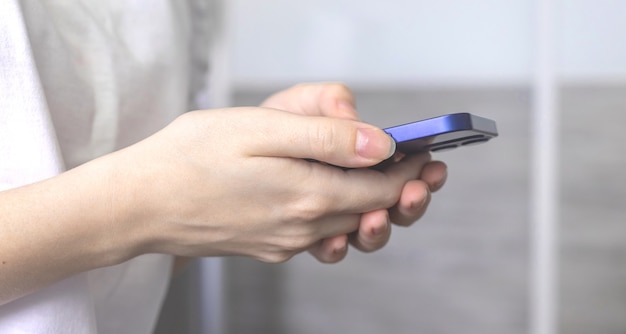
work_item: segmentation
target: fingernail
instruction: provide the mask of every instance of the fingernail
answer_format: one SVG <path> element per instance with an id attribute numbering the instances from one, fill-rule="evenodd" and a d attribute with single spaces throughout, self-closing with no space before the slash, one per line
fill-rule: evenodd
<path id="1" fill-rule="evenodd" d="M 417 210 L 422 208 L 426 203 L 428 199 L 429 193 L 428 189 L 427 191 L 426 189 L 422 197 L 419 199 L 411 202 L 409 208 L 412 211 L 417 211 Z"/>
<path id="2" fill-rule="evenodd" d="M 377 227 L 372 229 L 372 234 L 375 236 L 380 236 L 384 234 L 389 227 L 389 221 L 387 220 L 384 225 L 380 226 Z"/>
<path id="3" fill-rule="evenodd" d="M 347 249 L 347 245 L 344 245 L 340 247 L 334 249 L 333 252 L 335 254 L 343 254 Z"/>
<path id="4" fill-rule="evenodd" d="M 389 135 L 387 135 L 388 138 L 390 142 L 389 153 L 387 157 L 384 159 L 387 159 L 391 157 L 395 154 L 396 150 L 396 141 Z"/>
<path id="5" fill-rule="evenodd" d="M 387 134 L 383 131 L 375 128 L 361 128 L 357 130 L 356 153 L 368 159 L 373 159 L 384 160 L 390 158 L 395 153 L 396 147 L 395 141 Z"/>
<path id="6" fill-rule="evenodd" d="M 435 188 L 436 189 L 440 189 L 445 183 L 448 175 L 447 170 L 445 170 L 443 175 L 441 179 L 436 183 Z"/>

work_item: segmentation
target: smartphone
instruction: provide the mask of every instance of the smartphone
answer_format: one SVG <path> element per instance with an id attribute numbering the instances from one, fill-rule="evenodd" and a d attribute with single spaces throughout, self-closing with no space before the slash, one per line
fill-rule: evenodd
<path id="1" fill-rule="evenodd" d="M 396 141 L 398 151 L 409 154 L 429 151 L 434 152 L 452 149 L 463 146 L 484 143 L 497 136 L 498 134 L 495 121 L 490 119 L 478 116 L 468 113 L 454 113 L 383 129 Z"/>

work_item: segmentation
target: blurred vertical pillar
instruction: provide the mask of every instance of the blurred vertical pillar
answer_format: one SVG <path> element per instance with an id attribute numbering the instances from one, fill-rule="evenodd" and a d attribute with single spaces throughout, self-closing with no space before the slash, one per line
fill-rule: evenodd
<path id="1" fill-rule="evenodd" d="M 555 0 L 535 0 L 534 31 L 534 72 L 532 85 L 533 99 L 532 145 L 531 188 L 531 261 L 531 301 L 529 307 L 531 334 L 556 334 L 558 330 L 557 318 L 558 274 L 558 192 L 559 187 L 558 170 L 559 145 L 558 140 L 559 127 L 558 86 L 555 62 Z"/>
<path id="2" fill-rule="evenodd" d="M 199 295 L 200 299 L 199 312 L 200 315 L 198 320 L 200 329 L 200 333 L 215 334 L 224 334 L 224 320 L 223 275 L 223 260 L 220 258 L 206 258 L 200 260 L 199 269 Z"/>
<path id="3" fill-rule="evenodd" d="M 207 0 L 211 5 L 212 32 L 211 36 L 209 81 L 209 103 L 212 108 L 229 107 L 232 103 L 232 92 L 229 57 L 230 51 L 230 32 L 228 31 L 229 7 L 228 1 L 222 0 Z M 224 278 L 224 266 L 222 258 L 205 258 L 200 260 L 199 267 L 199 311 L 200 317 L 199 321 L 200 333 L 215 334 L 225 334 L 225 328 L 224 321 L 225 317 Z"/>

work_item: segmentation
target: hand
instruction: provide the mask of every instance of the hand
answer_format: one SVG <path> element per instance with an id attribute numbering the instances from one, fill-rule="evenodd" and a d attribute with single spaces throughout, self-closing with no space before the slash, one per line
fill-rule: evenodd
<path id="1" fill-rule="evenodd" d="M 358 229 L 362 212 L 373 212 L 395 206 L 405 185 L 419 176 L 419 172 L 429 159 L 426 155 L 409 157 L 383 171 L 361 168 L 373 165 L 389 157 L 393 146 L 389 136 L 376 127 L 355 121 L 332 118 L 304 116 L 278 110 L 259 108 L 238 108 L 186 113 L 160 132 L 141 142 L 106 158 L 114 167 L 114 182 L 119 188 L 111 204 L 117 214 L 113 219 L 127 236 L 137 235 L 139 240 L 137 248 L 140 253 L 157 252 L 186 256 L 246 255 L 263 261 L 276 262 L 283 261 L 329 237 L 347 234 Z M 355 169 L 344 170 L 304 159 L 310 159 Z"/>
<path id="2" fill-rule="evenodd" d="M 360 216 L 376 218 L 371 212 L 387 212 L 386 208 L 402 208 L 408 187 L 420 174 L 427 175 L 428 155 L 410 156 L 382 171 L 364 168 L 378 163 L 389 156 L 392 146 L 389 136 L 376 127 L 352 120 L 298 115 L 273 109 L 254 108 L 188 112 L 159 132 L 136 144 L 84 164 L 50 179 L 10 190 L 0 192 L 0 251 L 4 273 L 0 278 L 0 305 L 74 274 L 120 263 L 144 253 L 165 253 L 183 256 L 243 255 L 271 262 L 285 261 L 298 252 L 311 248 L 322 240 L 337 240 L 333 236 L 346 235 L 368 223 Z M 347 170 L 305 160 L 306 158 L 352 168 Z M 390 217 L 405 217 L 401 210 L 390 209 Z"/>
<path id="3" fill-rule="evenodd" d="M 390 222 L 400 225 L 408 226 L 421 217 L 425 212 L 429 202 L 431 193 L 441 188 L 445 182 L 446 174 L 446 167 L 444 163 L 437 161 L 425 163 L 417 179 L 410 180 L 404 185 L 399 202 L 389 209 L 374 210 L 363 214 L 360 221 L 358 231 L 354 233 L 337 235 L 320 241 L 310 248 L 310 253 L 322 262 L 337 262 L 344 258 L 347 252 L 347 246 L 348 242 L 361 251 L 370 252 L 382 248 L 390 238 L 391 228 Z M 275 94 L 263 102 L 261 106 L 284 110 L 304 115 L 333 117 L 354 120 L 358 120 L 358 115 L 355 108 L 354 96 L 347 86 L 337 83 L 321 83 L 319 84 L 301 84 Z M 399 153 L 395 158 L 402 159 Z"/>
<path id="4" fill-rule="evenodd" d="M 243 255 L 271 262 L 280 262 L 328 237 L 345 234 L 357 229 L 361 213 L 393 206 L 404 184 L 417 176 L 416 169 L 425 162 L 418 158 L 408 159 L 383 172 L 361 168 L 377 163 L 391 155 L 392 142 L 384 132 L 370 125 L 349 120 L 295 115 L 289 112 L 259 108 L 242 108 L 191 112 L 181 116 L 161 131 L 136 144 L 84 164 L 52 178 L 18 188 L 0 192 L 0 250 L 3 273 L 0 277 L 0 305 L 74 274 L 121 263 L 144 253 L 165 253 L 183 256 Z M 306 160 L 307 158 L 356 169 L 346 170 Z"/>

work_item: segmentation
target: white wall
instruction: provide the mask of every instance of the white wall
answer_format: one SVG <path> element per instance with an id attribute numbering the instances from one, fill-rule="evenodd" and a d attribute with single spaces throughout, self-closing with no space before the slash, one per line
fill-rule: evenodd
<path id="1" fill-rule="evenodd" d="M 341 80 L 360 85 L 402 85 L 488 83 L 524 83 L 529 81 L 532 64 L 532 13 L 534 2 L 529 0 L 389 0 L 385 1 L 357 0 L 229 0 L 230 9 L 229 28 L 231 36 L 231 71 L 235 87 L 248 86 L 283 85 L 299 81 L 322 80 Z M 562 77 L 568 80 L 626 80 L 626 1 L 612 0 L 561 0 L 559 10 L 559 67 Z"/>
<path id="2" fill-rule="evenodd" d="M 559 63 L 560 74 L 567 80 L 582 81 L 615 81 L 626 82 L 626 1 L 618 0 L 559 0 L 560 8 Z"/>

